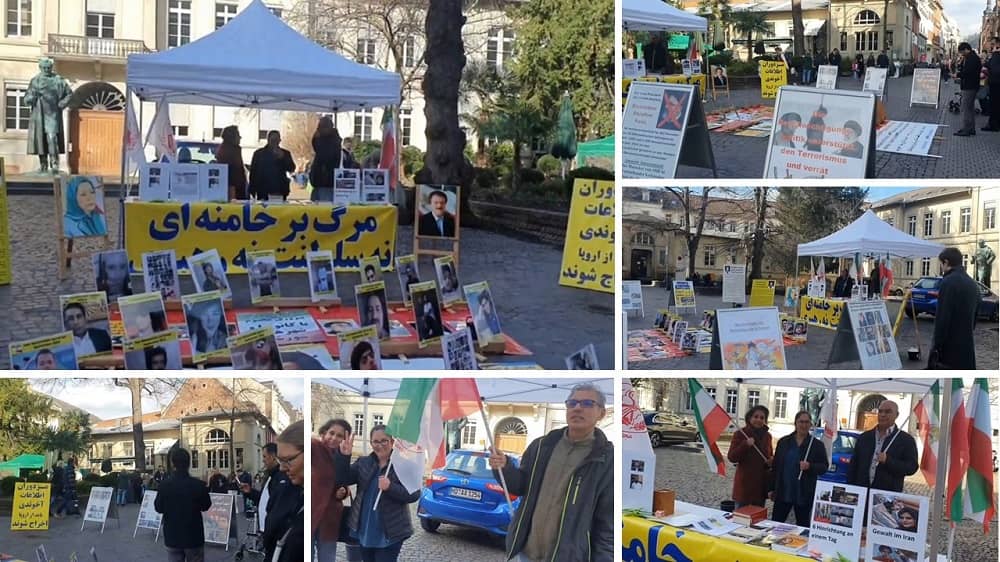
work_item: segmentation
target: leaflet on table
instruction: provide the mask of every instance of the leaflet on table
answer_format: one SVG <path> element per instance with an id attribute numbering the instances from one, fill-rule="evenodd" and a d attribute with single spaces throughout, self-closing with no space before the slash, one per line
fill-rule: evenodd
<path id="1" fill-rule="evenodd" d="M 808 545 L 808 550 L 825 556 L 831 556 L 835 559 L 857 560 L 860 554 L 862 529 L 867 498 L 867 488 L 826 481 L 818 481 L 816 485 Z"/>
<path id="2" fill-rule="evenodd" d="M 333 201 L 335 205 L 347 205 L 361 202 L 360 181 L 360 170 L 349 168 L 337 168 L 334 172 L 334 196 Z"/>
<path id="3" fill-rule="evenodd" d="M 237 313 L 236 318 L 238 330 L 241 334 L 247 332 L 258 330 L 265 327 L 269 327 L 273 329 L 277 341 L 280 346 L 307 343 L 324 343 L 326 339 L 326 334 L 309 312 L 304 310 L 293 311 Z"/>
<path id="4" fill-rule="evenodd" d="M 225 202 L 229 200 L 228 191 L 228 166 L 223 164 L 179 163 L 150 163 L 140 166 L 139 199 L 143 201 L 216 202 Z"/>
<path id="5" fill-rule="evenodd" d="M 361 196 L 361 202 L 368 204 L 389 204 L 389 190 L 388 169 L 362 169 Z"/>

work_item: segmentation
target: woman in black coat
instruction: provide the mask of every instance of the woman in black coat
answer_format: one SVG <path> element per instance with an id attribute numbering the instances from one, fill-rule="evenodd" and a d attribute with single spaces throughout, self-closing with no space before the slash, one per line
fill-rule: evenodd
<path id="1" fill-rule="evenodd" d="M 353 435 L 341 442 L 339 451 L 334 453 L 335 471 L 337 481 L 335 487 L 357 484 L 357 492 L 348 515 L 348 526 L 353 537 L 359 541 L 363 562 L 384 562 L 397 560 L 403 541 L 413 534 L 409 504 L 419 500 L 420 490 L 410 493 L 400 482 L 394 470 L 388 466 L 393 447 L 393 439 L 385 433 L 385 425 L 376 425 L 371 429 L 370 438 L 373 452 L 349 465 L 350 456 L 353 449 Z M 373 506 L 378 498 L 377 509 Z"/>
<path id="2" fill-rule="evenodd" d="M 312 146 L 314 150 L 314 157 L 310 166 L 309 177 L 312 188 L 311 201 L 333 201 L 334 171 L 340 166 L 341 156 L 342 140 L 330 116 L 323 116 L 319 121 L 315 132 L 312 138 Z"/>
<path id="3" fill-rule="evenodd" d="M 779 440 L 776 446 L 772 470 L 769 496 L 774 503 L 771 520 L 785 522 L 789 513 L 794 509 L 797 526 L 809 527 L 816 484 L 819 476 L 826 472 L 829 466 L 825 447 L 822 442 L 809 434 L 812 427 L 810 412 L 800 411 L 795 416 L 795 432 Z"/>

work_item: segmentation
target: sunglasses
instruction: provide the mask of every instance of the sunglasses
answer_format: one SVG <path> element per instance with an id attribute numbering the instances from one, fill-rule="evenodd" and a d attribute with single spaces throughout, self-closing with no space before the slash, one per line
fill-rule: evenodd
<path id="1" fill-rule="evenodd" d="M 595 400 L 591 399 L 575 400 L 577 399 L 569 399 L 565 401 L 565 406 L 569 409 L 578 407 L 589 408 L 595 407 L 599 403 Z"/>

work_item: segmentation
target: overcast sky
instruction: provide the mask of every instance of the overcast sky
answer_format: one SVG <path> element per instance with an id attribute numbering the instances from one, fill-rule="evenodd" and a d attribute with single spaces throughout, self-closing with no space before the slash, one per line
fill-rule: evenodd
<path id="1" fill-rule="evenodd" d="M 131 403 L 130 392 L 125 388 L 112 386 L 110 380 L 94 379 L 83 380 L 75 379 L 56 385 L 42 379 L 33 379 L 31 385 L 38 390 L 89 412 L 102 419 L 106 419 L 131 415 Z M 303 409 L 304 384 L 301 378 L 294 379 L 276 379 L 276 383 L 284 398 L 299 410 Z M 161 405 L 149 397 L 144 397 L 142 406 L 145 412 L 153 412 L 165 406 L 171 397 L 166 397 Z"/>
<path id="2" fill-rule="evenodd" d="M 968 36 L 975 33 L 980 32 L 982 23 L 982 15 L 986 5 L 986 0 L 941 0 L 942 7 L 945 12 L 957 21 L 960 31 L 960 35 L 963 39 Z M 978 51 L 979 45 L 972 45 Z"/>

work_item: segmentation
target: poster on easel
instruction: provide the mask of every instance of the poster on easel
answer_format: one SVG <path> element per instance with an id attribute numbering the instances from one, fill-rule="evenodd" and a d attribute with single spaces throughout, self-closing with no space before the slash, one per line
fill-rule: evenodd
<path id="1" fill-rule="evenodd" d="M 59 279 L 64 279 L 73 258 L 82 257 L 91 258 L 93 253 L 108 249 L 112 247 L 107 223 L 103 183 L 99 176 L 59 176 L 53 180 L 53 185 L 56 213 L 58 224 L 58 255 Z M 102 242 L 96 250 L 74 251 L 74 240 L 83 238 L 103 238 Z"/>
<path id="2" fill-rule="evenodd" d="M 778 308 L 774 306 L 727 309 L 717 309 L 716 316 L 715 332 L 712 353 L 722 354 L 716 359 L 721 361 L 716 365 L 723 370 L 786 370 L 783 336 L 779 319 Z"/>
<path id="3" fill-rule="evenodd" d="M 726 264 L 723 268 L 722 302 L 726 303 L 745 304 L 746 300 L 746 292 L 745 288 L 746 274 L 746 264 Z"/>
<path id="4" fill-rule="evenodd" d="M 148 490 L 144 492 L 133 535 L 134 539 L 139 529 L 147 529 L 155 531 L 154 542 L 157 542 L 160 531 L 162 520 L 162 514 L 156 512 L 154 505 L 155 499 L 157 495 L 157 491 L 153 490 Z"/>
<path id="5" fill-rule="evenodd" d="M 788 67 L 786 63 L 781 61 L 760 60 L 758 69 L 761 82 L 761 97 L 764 99 L 775 99 L 781 87 L 787 85 L 787 79 Z"/>
<path id="6" fill-rule="evenodd" d="M 903 560 L 925 560 L 929 520 L 931 519 L 930 501 L 928 497 L 874 489 L 869 489 L 867 539 L 865 547 L 865 562 L 873 562 Z"/>
<path id="7" fill-rule="evenodd" d="M 839 73 L 839 68 L 835 65 L 819 65 L 817 73 L 817 78 L 815 87 L 818 89 L 822 89 L 835 90 L 837 86 L 837 81 Z"/>
<path id="8" fill-rule="evenodd" d="M 89 499 L 84 513 L 83 522 L 81 526 L 81 532 L 87 522 L 101 523 L 101 533 L 103 533 L 109 513 L 112 497 L 115 490 L 111 487 L 95 487 L 90 490 Z"/>
<path id="9" fill-rule="evenodd" d="M 846 306 L 847 314 L 841 314 L 834 341 L 830 353 L 828 364 L 856 360 L 860 361 L 862 369 L 886 370 L 902 368 L 901 360 L 893 334 L 893 328 L 884 300 L 872 300 L 870 301 L 847 301 Z"/>
<path id="10" fill-rule="evenodd" d="M 644 317 L 644 309 L 642 293 L 641 282 L 636 280 L 627 280 L 622 282 L 622 310 L 626 312 L 637 312 Z"/>
<path id="11" fill-rule="evenodd" d="M 834 560 L 858 560 L 860 554 L 862 533 L 867 495 L 867 488 L 821 480 L 816 483 L 807 549 Z"/>
<path id="12" fill-rule="evenodd" d="M 783 86 L 778 93 L 775 105 L 772 128 L 767 147 L 764 174 L 764 179 L 795 179 L 862 178 L 874 176 L 874 161 L 876 136 L 873 124 L 875 117 L 875 96 L 869 92 L 859 92 L 839 90 L 826 90 L 809 87 Z"/>
<path id="13" fill-rule="evenodd" d="M 622 77 L 628 79 L 633 79 L 645 76 L 644 67 L 644 60 L 640 59 L 624 59 L 622 62 Z"/>
<path id="14" fill-rule="evenodd" d="M 224 164 L 201 164 L 199 167 L 201 175 L 199 180 L 200 184 L 200 200 L 204 202 L 216 202 L 225 203 L 229 201 L 228 194 L 229 183 L 228 176 L 228 166 Z"/>
<path id="15" fill-rule="evenodd" d="M 937 109 L 939 105 L 939 100 L 941 79 L 940 70 L 932 68 L 914 68 L 913 74 L 909 104 L 911 108 L 914 104 L 929 105 Z"/>
<path id="16" fill-rule="evenodd" d="M 769 307 L 774 305 L 774 300 L 776 288 L 776 281 L 772 279 L 753 279 L 751 286 L 751 290 L 749 306 L 754 307 Z"/>
<path id="17" fill-rule="evenodd" d="M 567 226 L 558 283 L 563 286 L 613 293 L 615 274 L 615 183 L 611 181 L 576 179 L 573 184 L 570 212 Z"/>
<path id="18" fill-rule="evenodd" d="M 6 176 L 4 165 L 4 159 L 0 157 L 0 285 L 6 285 L 10 284 L 12 280 L 10 234 Z"/>
<path id="19" fill-rule="evenodd" d="M 719 65 L 710 65 L 711 73 L 711 86 L 713 94 L 713 99 L 717 99 L 720 93 L 724 93 L 728 98 L 730 95 L 730 89 L 728 77 L 728 70 L 725 66 Z"/>
<path id="20" fill-rule="evenodd" d="M 807 296 L 814 298 L 821 299 L 826 298 L 826 281 L 810 280 L 807 285 Z"/>
<path id="21" fill-rule="evenodd" d="M 631 84 L 622 120 L 622 173 L 626 179 L 656 179 L 675 178 L 679 164 L 709 169 L 716 173 L 716 166 L 700 96 L 697 85 L 637 81 Z"/>
<path id="22" fill-rule="evenodd" d="M 228 552 L 229 540 L 235 533 L 235 527 L 233 526 L 234 496 L 227 494 L 210 493 L 211 507 L 202 515 L 205 543 L 224 544 Z"/>
<path id="23" fill-rule="evenodd" d="M 201 198 L 202 170 L 202 164 L 174 163 L 166 167 L 166 171 L 169 177 L 170 200 L 183 203 L 192 203 L 199 202 Z"/>
<path id="24" fill-rule="evenodd" d="M 696 298 L 692 281 L 673 281 L 674 306 L 679 310 L 682 309 L 690 309 L 693 313 L 696 309 Z"/>
<path id="25" fill-rule="evenodd" d="M 10 531 L 43 531 L 49 529 L 51 484 L 47 482 L 15 482 L 10 525 Z"/>
<path id="26" fill-rule="evenodd" d="M 652 448 L 641 408 L 638 399 L 629 378 L 622 378 L 622 484 L 629 483 L 622 486 L 622 509 L 639 509 L 645 511 L 652 511 L 653 501 L 653 492 L 655 488 L 656 457 Z"/>
<path id="27" fill-rule="evenodd" d="M 885 89 L 887 78 L 888 68 L 868 67 L 867 66 L 862 86 L 862 92 L 871 92 L 880 98 L 885 95 Z"/>
<path id="28" fill-rule="evenodd" d="M 417 185 L 416 190 L 416 201 L 414 206 L 413 253 L 419 259 L 420 255 L 438 256 L 452 255 L 458 263 L 460 249 L 461 195 L 460 186 L 440 185 Z"/>

